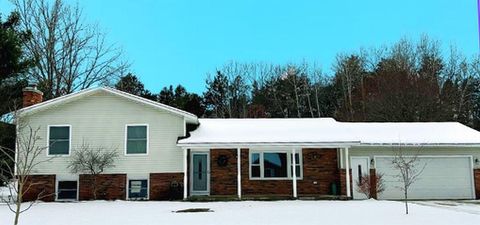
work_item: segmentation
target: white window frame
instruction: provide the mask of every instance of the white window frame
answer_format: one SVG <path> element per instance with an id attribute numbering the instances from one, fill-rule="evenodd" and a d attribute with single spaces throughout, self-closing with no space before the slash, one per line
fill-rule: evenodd
<path id="1" fill-rule="evenodd" d="M 260 179 L 262 178 L 263 170 L 262 164 L 263 154 L 259 152 L 250 152 L 249 155 L 249 177 L 255 179 Z M 252 166 L 258 166 L 259 168 L 259 177 L 253 177 L 252 174 Z M 258 154 L 259 156 L 259 163 L 257 164 L 253 164 L 252 155 L 254 154 Z"/>
<path id="2" fill-rule="evenodd" d="M 126 188 L 126 199 L 131 201 L 144 200 L 149 200 L 150 194 L 150 180 L 149 176 L 139 176 L 141 177 L 131 176 L 131 177 L 127 175 Z M 131 199 L 129 195 L 130 191 L 130 181 L 133 180 L 146 180 L 147 182 L 147 195 L 145 199 L 141 199 L 135 198 Z"/>
<path id="3" fill-rule="evenodd" d="M 250 150 L 249 153 L 249 179 L 252 180 L 290 180 L 293 178 L 292 169 L 292 150 Z M 264 153 L 286 153 L 287 155 L 287 177 L 264 177 Z M 254 154 L 257 153 L 260 155 L 260 177 L 252 177 L 252 154 Z M 299 155 L 300 174 L 296 174 L 297 176 L 296 175 L 297 180 L 302 180 L 303 178 L 303 163 L 302 150 L 296 151 Z"/>
<path id="4" fill-rule="evenodd" d="M 48 157 L 68 157 L 71 155 L 72 145 L 72 126 L 69 124 L 60 124 L 58 125 L 48 125 L 47 128 L 47 150 L 46 152 Z M 68 154 L 50 154 L 50 128 L 52 127 L 69 127 L 69 145 Z"/>
<path id="5" fill-rule="evenodd" d="M 124 138 L 124 155 L 127 156 L 145 156 L 149 154 L 149 142 L 150 144 L 149 137 L 149 124 L 127 124 L 125 125 Z M 146 153 L 129 153 L 127 152 L 128 134 L 128 127 L 133 127 L 136 126 L 145 126 L 146 128 Z"/>
<path id="6" fill-rule="evenodd" d="M 65 202 L 74 201 L 78 201 L 79 197 L 79 186 L 80 184 L 78 176 L 77 179 L 59 179 L 57 175 L 56 177 L 55 190 L 55 201 Z M 58 199 L 59 187 L 59 182 L 63 182 L 65 181 L 73 181 L 77 182 L 76 199 Z"/>
<path id="7" fill-rule="evenodd" d="M 301 149 L 299 150 L 294 153 L 299 155 L 299 161 L 295 160 L 296 162 L 300 167 L 299 173 L 301 174 L 296 174 L 297 180 L 302 180 L 303 178 L 303 162 L 302 151 Z M 293 177 L 292 170 L 296 168 L 296 165 L 291 165 L 290 168 L 290 174 L 291 178 Z M 290 157 L 291 157 L 295 157 L 293 156 L 292 156 L 292 152 L 290 152 Z M 290 158 L 290 162 L 291 164 L 293 160 Z"/>

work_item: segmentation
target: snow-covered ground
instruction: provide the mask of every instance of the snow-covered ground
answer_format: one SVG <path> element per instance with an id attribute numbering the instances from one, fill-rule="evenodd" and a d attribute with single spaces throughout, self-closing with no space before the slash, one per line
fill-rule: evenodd
<path id="1" fill-rule="evenodd" d="M 259 224 L 265 225 L 270 224 L 278 225 L 309 224 L 326 224 L 383 225 L 387 224 L 392 225 L 397 224 L 420 225 L 430 224 L 434 225 L 449 224 L 447 225 L 479 224 L 480 218 L 480 202 L 463 203 L 456 206 L 439 206 L 433 202 L 426 205 L 422 202 L 411 204 L 411 214 L 404 215 L 404 205 L 400 202 L 366 200 L 364 201 L 270 201 L 266 202 L 256 201 L 195 203 L 185 202 L 130 202 L 122 201 L 108 202 L 104 201 L 69 203 L 39 203 L 23 214 L 20 219 L 20 224 L 27 225 L 37 225 L 41 224 L 56 225 L 75 225 L 79 224 L 100 225 L 108 224 L 117 225 L 138 224 L 147 225 L 151 224 L 172 225 L 216 225 Z M 11 224 L 12 216 L 5 205 L 0 205 L 0 224 Z M 174 211 L 188 208 L 210 208 L 214 212 L 188 213 L 174 213 Z"/>
<path id="2" fill-rule="evenodd" d="M 14 188 L 10 189 L 6 186 L 0 186 L 0 202 L 9 200 L 16 197 L 16 195 L 17 194 L 13 193 Z M 12 192 L 9 191 L 12 190 Z"/>

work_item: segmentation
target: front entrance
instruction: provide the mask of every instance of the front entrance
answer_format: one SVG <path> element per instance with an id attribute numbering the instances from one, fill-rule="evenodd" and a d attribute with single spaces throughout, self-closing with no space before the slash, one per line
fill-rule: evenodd
<path id="1" fill-rule="evenodd" d="M 190 181 L 191 187 L 190 185 L 191 195 L 209 195 L 209 189 L 210 171 L 209 152 L 192 152 L 191 159 Z"/>
<path id="2" fill-rule="evenodd" d="M 366 195 L 358 191 L 357 187 L 357 183 L 360 181 L 361 177 L 367 175 L 369 172 L 369 166 L 370 162 L 368 157 L 351 157 L 351 163 L 353 183 L 352 182 L 353 192 L 353 198 L 356 199 L 366 199 L 367 197 Z"/>

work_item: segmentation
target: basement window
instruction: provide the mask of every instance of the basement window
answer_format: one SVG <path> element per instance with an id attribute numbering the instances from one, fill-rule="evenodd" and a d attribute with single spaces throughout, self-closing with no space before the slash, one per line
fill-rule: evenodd
<path id="1" fill-rule="evenodd" d="M 148 199 L 148 180 L 146 179 L 137 179 L 133 180 L 133 179 L 128 181 L 128 198 L 132 200 L 135 200 Z"/>
<path id="2" fill-rule="evenodd" d="M 57 200 L 62 200 L 66 201 L 71 200 L 77 200 L 77 195 L 78 185 L 77 181 L 58 181 L 57 188 Z"/>

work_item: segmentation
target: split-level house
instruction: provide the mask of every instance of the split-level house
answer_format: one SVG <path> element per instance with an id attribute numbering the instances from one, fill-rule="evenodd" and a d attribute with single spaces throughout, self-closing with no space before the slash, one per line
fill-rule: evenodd
<path id="1" fill-rule="evenodd" d="M 68 166 L 73 153 L 84 143 L 94 146 L 114 149 L 119 152 L 113 166 L 96 179 L 105 187 L 98 194 L 100 199 L 140 199 L 159 200 L 176 198 L 185 199 L 195 196 L 246 198 L 286 197 L 291 198 L 334 196 L 344 198 L 362 199 L 366 196 L 358 191 L 356 184 L 364 174 L 381 174 L 386 190 L 376 196 L 380 199 L 398 199 L 403 197 L 398 176 L 398 170 L 392 166 L 393 156 L 399 152 L 405 155 L 417 155 L 423 171 L 410 190 L 410 199 L 474 199 L 480 197 L 480 133 L 457 122 L 401 123 L 353 123 L 339 122 L 331 118 L 299 119 L 201 119 L 190 113 L 156 102 L 107 87 L 99 87 L 85 90 L 43 102 L 41 92 L 34 88 L 25 88 L 24 93 L 24 107 L 16 115 L 30 126 L 38 128 L 41 139 L 38 144 L 45 147 L 45 153 L 37 158 L 48 162 L 37 165 L 31 175 L 31 182 L 41 182 L 26 194 L 26 201 L 41 193 L 52 193 L 43 201 L 92 199 L 91 175 L 72 173 Z"/>

